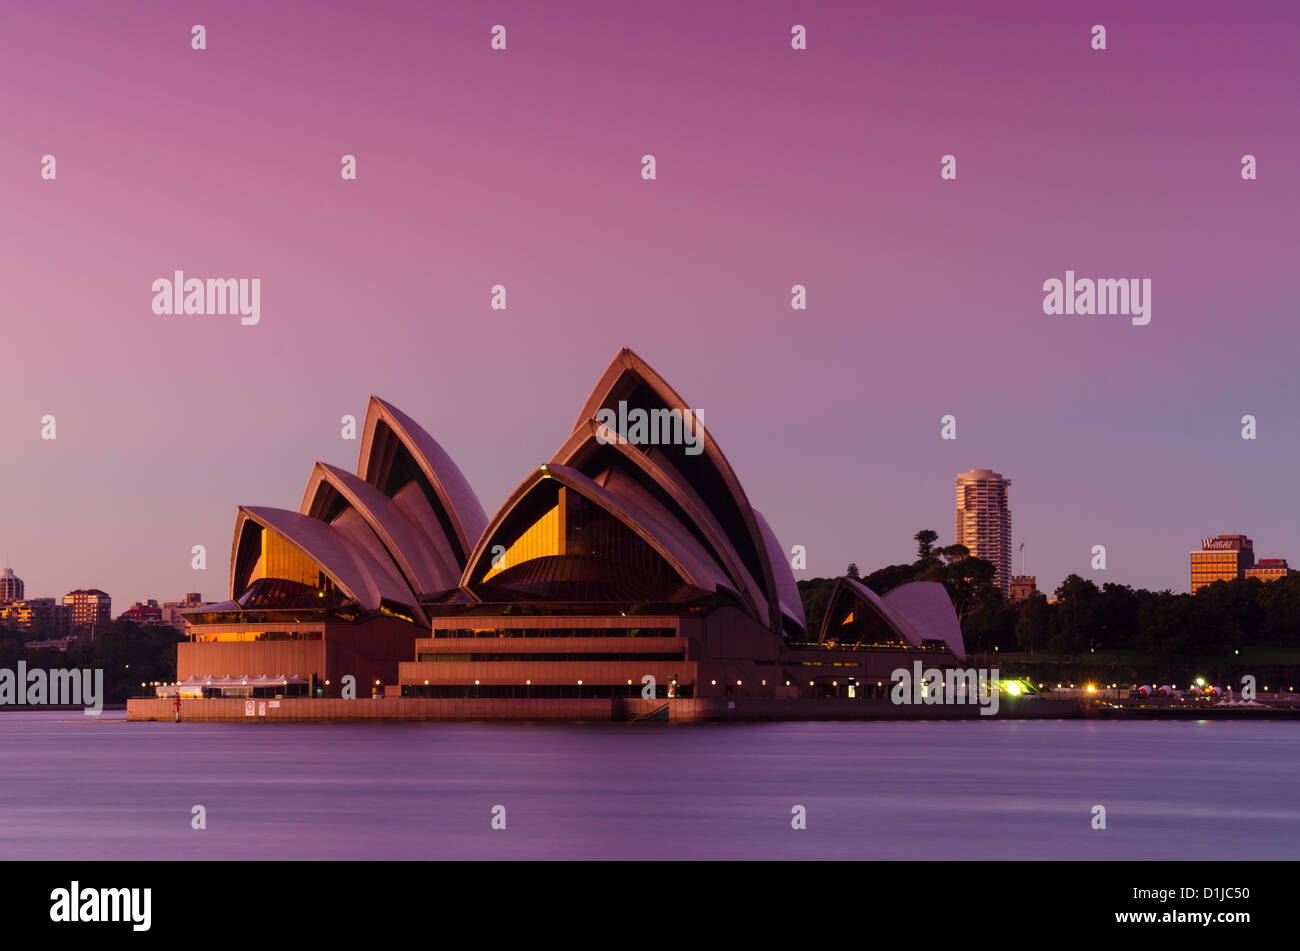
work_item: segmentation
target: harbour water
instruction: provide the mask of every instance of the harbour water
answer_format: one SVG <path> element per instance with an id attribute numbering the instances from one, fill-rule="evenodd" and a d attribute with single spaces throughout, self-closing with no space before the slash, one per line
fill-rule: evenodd
<path id="1" fill-rule="evenodd" d="M 0 842 L 8 859 L 629 859 L 1300 859 L 1300 722 L 1100 721 L 1096 720 L 677 724 L 351 723 L 127 723 L 119 711 L 92 718 L 71 711 L 0 713 Z M 505 806 L 505 830 L 492 829 L 493 807 Z M 206 829 L 192 829 L 194 806 L 204 806 Z M 806 810 L 806 829 L 791 828 L 796 805 Z M 1092 828 L 1096 805 L 1105 806 L 1106 829 Z"/>

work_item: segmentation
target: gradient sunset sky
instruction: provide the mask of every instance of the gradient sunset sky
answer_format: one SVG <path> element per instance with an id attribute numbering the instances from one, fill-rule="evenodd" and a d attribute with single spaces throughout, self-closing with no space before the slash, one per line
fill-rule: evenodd
<path id="1" fill-rule="evenodd" d="M 1246 532 L 1260 555 L 1300 560 L 1296 225 L 1300 213 L 1300 19 L 1293 4 L 971 3 L 329 3 L 76 3 L 0 8 L 0 399 L 0 557 L 26 581 L 29 598 L 97 586 L 113 595 L 115 614 L 137 599 L 227 596 L 229 544 L 237 504 L 296 508 L 315 459 L 354 469 L 359 443 L 340 439 L 340 419 L 379 394 L 419 421 L 459 463 L 489 513 L 563 441 L 599 374 L 621 346 L 634 348 L 696 408 L 786 548 L 806 546 L 809 578 L 912 559 L 918 528 L 952 542 L 955 474 L 984 466 L 1009 476 L 1015 544 L 1026 541 L 1029 570 L 1049 592 L 1066 575 L 1186 591 L 1189 550 L 1208 534 Z M 1083 276 L 1151 278 L 1153 320 L 1044 316 L 1042 283 L 1069 268 Z M 179 268 L 192 277 L 260 277 L 262 321 L 153 315 L 151 283 Z M 808 286 L 808 311 L 790 310 L 792 284 Z M 509 310 L 490 310 L 489 289 L 506 284 Z M 491 26 L 507 26 L 508 51 L 489 49 Z M 358 181 L 340 179 L 340 157 L 357 156 Z M 957 156 L 957 181 L 939 180 L 943 154 Z M 1094 544 L 1107 545 L 1108 571 L 1089 569 Z M 1259 180 L 1241 180 L 1244 153 L 1258 156 Z M 192 545 L 207 545 L 208 570 L 190 569 Z M 790 50 L 794 23 L 808 27 L 808 50 Z M 1092 25 L 1107 26 L 1108 50 L 1090 49 Z M 940 440 L 942 415 L 957 416 L 958 439 Z M 207 27 L 207 50 L 190 49 L 191 25 Z M 42 155 L 57 157 L 57 181 L 40 179 Z M 644 153 L 657 156 L 657 181 L 639 176 Z M 1258 439 L 1240 438 L 1242 415 L 1257 416 Z M 56 415 L 57 440 L 41 440 L 43 415 Z"/>

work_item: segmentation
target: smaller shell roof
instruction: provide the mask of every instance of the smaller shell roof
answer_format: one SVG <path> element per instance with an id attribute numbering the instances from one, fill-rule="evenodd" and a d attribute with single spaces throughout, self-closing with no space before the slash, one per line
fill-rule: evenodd
<path id="1" fill-rule="evenodd" d="M 409 609 L 422 624 L 426 621 L 417 601 L 391 561 L 385 565 L 354 544 L 341 532 L 324 522 L 295 512 L 273 508 L 240 506 L 236 520 L 231 569 L 232 598 L 237 598 L 242 592 L 234 589 L 247 586 L 248 579 L 236 577 L 238 552 L 245 527 L 251 522 L 280 536 L 318 566 L 348 597 L 352 598 L 365 610 L 376 611 L 385 599 Z"/>
<path id="2" fill-rule="evenodd" d="M 548 464 L 537 468 L 515 490 L 484 533 L 470 560 L 462 580 L 462 587 L 471 588 L 477 567 L 486 556 L 496 533 L 514 510 L 547 479 L 551 479 L 589 499 L 620 520 L 642 538 L 664 558 L 685 581 L 705 591 L 734 590 L 729 579 L 681 526 L 665 524 L 651 512 L 636 504 L 632 499 L 614 494 L 577 470 L 562 465 Z"/>
<path id="3" fill-rule="evenodd" d="M 360 450 L 357 473 L 363 479 L 369 480 L 373 453 L 376 447 L 375 435 L 380 422 L 384 423 L 397 437 L 410 453 L 432 486 L 457 535 L 457 542 L 465 553 L 471 551 L 487 525 L 487 517 L 477 496 L 459 468 L 442 447 L 417 423 L 398 408 L 376 396 L 372 396 L 369 403 Z"/>
<path id="4" fill-rule="evenodd" d="M 906 642 L 920 648 L 926 640 L 941 640 L 955 657 L 964 661 L 966 655 L 958 618 L 945 588 L 937 582 L 912 582 L 895 588 L 883 598 L 855 579 L 842 577 L 837 580 L 824 616 L 819 640 L 825 641 L 831 622 L 832 610 L 839 599 L 847 593 L 851 593 L 870 606 L 892 630 Z"/>

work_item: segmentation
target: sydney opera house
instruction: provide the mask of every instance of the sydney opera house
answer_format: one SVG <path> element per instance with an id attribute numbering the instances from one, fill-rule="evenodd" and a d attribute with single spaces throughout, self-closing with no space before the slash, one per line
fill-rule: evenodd
<path id="1" fill-rule="evenodd" d="M 176 690 L 184 697 L 273 697 L 286 703 L 343 697 L 349 685 L 358 700 L 379 697 L 413 708 L 431 700 L 499 700 L 491 709 L 527 716 L 535 709 L 599 699 L 668 705 L 707 700 L 722 708 L 755 701 L 884 698 L 892 670 L 918 661 L 943 667 L 965 659 L 959 621 L 941 584 L 907 583 L 881 597 L 852 578 L 839 579 L 818 631 L 809 631 L 787 551 L 751 501 L 713 436 L 672 388 L 633 352 L 623 349 L 606 369 L 553 458 L 531 470 L 490 519 L 458 466 L 417 422 L 381 399 L 370 398 L 355 474 L 318 461 L 312 470 L 298 511 L 242 506 L 236 515 L 230 561 L 230 600 L 187 611 L 192 638 L 179 646 Z M 617 428 L 639 409 L 643 418 L 692 422 L 697 440 L 653 439 Z"/>

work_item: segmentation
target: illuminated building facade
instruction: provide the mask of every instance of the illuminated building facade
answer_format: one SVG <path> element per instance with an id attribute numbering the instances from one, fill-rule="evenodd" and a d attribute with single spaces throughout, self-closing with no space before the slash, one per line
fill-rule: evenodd
<path id="1" fill-rule="evenodd" d="M 23 600 L 25 595 L 25 586 L 23 580 L 17 577 L 11 568 L 5 568 L 3 573 L 0 573 L 0 603 Z"/>
<path id="2" fill-rule="evenodd" d="M 31 598 L 0 603 L 0 626 L 29 635 L 44 635 L 54 638 L 67 637 L 71 632 L 71 617 L 69 609 L 52 598 Z"/>
<path id="3" fill-rule="evenodd" d="M 989 469 L 974 469 L 956 476 L 955 542 L 966 547 L 971 555 L 990 561 L 996 568 L 994 584 L 1002 590 L 1004 598 L 1009 597 L 1012 562 L 1011 515 L 1008 502 L 1008 490 L 1012 481 Z"/>
<path id="4" fill-rule="evenodd" d="M 356 475 L 321 462 L 314 465 L 298 511 L 246 506 L 237 510 L 230 564 L 230 600 L 183 611 L 193 641 L 178 646 L 178 679 L 298 680 L 311 696 L 337 697 L 350 685 L 358 698 L 384 693 L 395 685 L 398 662 L 413 658 L 416 636 L 429 629 L 420 598 L 435 598 L 456 590 L 469 551 L 480 536 L 487 518 L 460 470 L 423 429 L 390 404 L 373 396 L 369 402 Z"/>
<path id="5" fill-rule="evenodd" d="M 432 629 L 399 672 L 404 695 L 431 697 L 566 698 L 613 697 L 698 698 L 867 697 L 867 682 L 886 681 L 903 651 L 934 661 L 964 654 L 953 605 L 940 585 L 906 585 L 882 599 L 851 581 L 866 604 L 856 617 L 876 619 L 869 637 L 809 636 L 797 587 L 783 549 L 765 518 L 753 507 L 714 436 L 666 381 L 635 354 L 624 349 L 596 383 L 569 436 L 549 461 L 528 475 L 489 523 L 453 596 L 422 603 Z M 698 445 L 672 441 L 650 444 L 609 425 L 640 413 L 646 418 L 694 418 Z"/>
<path id="6" fill-rule="evenodd" d="M 70 622 L 74 631 L 78 633 L 95 630 L 108 624 L 111 619 L 111 597 L 99 589 L 78 589 L 63 595 L 63 605 L 70 611 Z"/>
<path id="7" fill-rule="evenodd" d="M 1010 603 L 1019 604 L 1037 595 L 1036 576 L 1020 575 L 1011 577 L 1010 584 Z"/>
<path id="8" fill-rule="evenodd" d="M 231 600 L 185 612 L 195 640 L 178 648 L 178 681 L 243 680 L 316 696 L 339 697 L 342 676 L 355 675 L 357 694 L 515 702 L 524 716 L 530 702 L 624 698 L 872 697 L 894 668 L 918 659 L 935 666 L 965 658 L 960 629 L 951 601 L 941 584 L 902 585 L 882 598 L 848 578 L 839 583 L 822 630 L 810 636 L 793 573 L 775 533 L 749 499 L 713 436 L 661 377 L 628 349 L 610 363 L 553 458 L 529 473 L 489 521 L 459 469 L 425 431 L 395 408 L 372 397 L 356 475 L 317 462 L 298 512 L 241 506 L 237 514 L 231 557 Z M 638 418 L 691 419 L 693 439 L 649 442 L 614 427 Z"/>
<path id="9" fill-rule="evenodd" d="M 1200 548 L 1190 552 L 1190 585 L 1192 594 L 1218 580 L 1229 581 L 1244 577 L 1246 570 L 1254 566 L 1255 560 L 1252 540 L 1245 535 L 1235 534 L 1202 539 Z"/>
<path id="10" fill-rule="evenodd" d="M 128 621 L 143 626 L 156 626 L 164 623 L 162 610 L 156 600 L 150 599 L 144 602 L 136 602 L 119 616 L 119 620 Z"/>
<path id="11" fill-rule="evenodd" d="M 1255 578 L 1261 581 L 1268 582 L 1278 580 L 1285 577 L 1291 573 L 1286 559 L 1259 559 L 1254 566 L 1245 569 L 1244 578 Z"/>
<path id="12" fill-rule="evenodd" d="M 207 603 L 203 601 L 201 593 L 197 592 L 187 592 L 183 601 L 161 603 L 160 610 L 162 623 L 174 628 L 179 632 L 190 634 L 188 626 L 182 612 L 186 610 L 202 606 Z"/>

